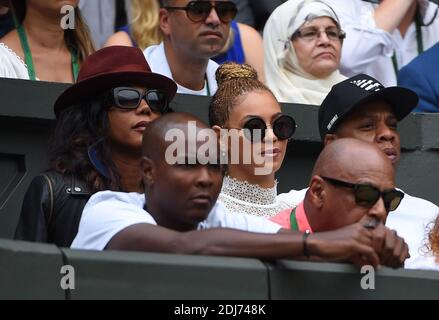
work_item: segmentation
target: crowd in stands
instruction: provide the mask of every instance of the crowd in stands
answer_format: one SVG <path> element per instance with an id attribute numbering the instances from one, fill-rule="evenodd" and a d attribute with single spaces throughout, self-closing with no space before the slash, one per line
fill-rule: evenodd
<path id="1" fill-rule="evenodd" d="M 15 239 L 54 243 L 59 246 L 95 250 L 125 250 L 252 257 L 264 259 L 294 258 L 347 262 L 357 265 L 439 269 L 439 208 L 429 201 L 407 194 L 395 185 L 395 173 L 402 153 L 398 124 L 412 112 L 439 112 L 439 83 L 437 76 L 439 30 L 438 5 L 426 0 L 384 0 L 377 3 L 363 0 L 212 1 L 166 0 L 84 0 L 58 1 L 32 0 L 0 0 L 0 77 L 70 83 L 55 103 L 56 126 L 49 147 L 49 170 L 34 178 L 26 193 Z M 280 102 L 319 106 L 318 118 L 310 126 L 318 126 L 324 148 L 315 164 L 308 186 L 279 195 L 275 174 L 282 166 L 288 145 L 296 130 L 296 120 L 282 112 Z M 173 112 L 169 106 L 176 93 L 210 96 L 209 125 L 192 115 Z M 180 162 L 169 164 L 165 155 L 171 144 L 165 136 L 171 129 L 180 129 L 185 135 L 183 152 L 176 152 Z M 68 3 L 73 9 L 75 28 L 65 28 L 60 22 L 66 13 L 60 7 Z M 189 122 L 195 125 L 195 133 L 209 132 L 213 137 L 203 146 L 190 135 Z M 224 132 L 238 133 L 237 146 L 222 137 Z M 210 157 L 207 163 L 198 160 L 201 150 Z M 247 147 L 252 151 L 246 162 Z"/>

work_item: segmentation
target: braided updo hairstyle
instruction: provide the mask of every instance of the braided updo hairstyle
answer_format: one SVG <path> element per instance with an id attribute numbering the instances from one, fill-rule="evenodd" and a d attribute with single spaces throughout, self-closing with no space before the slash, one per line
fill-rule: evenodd
<path id="1" fill-rule="evenodd" d="M 218 89 L 213 98 L 209 107 L 209 118 L 210 126 L 216 125 L 222 127 L 228 122 L 230 112 L 239 102 L 239 98 L 253 91 L 266 91 L 272 94 L 272 93 L 263 83 L 258 80 L 258 76 L 256 70 L 252 67 L 246 64 L 241 65 L 233 62 L 228 62 L 219 67 L 216 73 L 216 78 L 218 85 Z"/>

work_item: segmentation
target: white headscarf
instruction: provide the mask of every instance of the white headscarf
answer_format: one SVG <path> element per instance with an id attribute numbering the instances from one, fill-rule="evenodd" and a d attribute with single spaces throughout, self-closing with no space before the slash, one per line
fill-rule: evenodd
<path id="1" fill-rule="evenodd" d="M 330 17 L 339 24 L 338 18 L 329 5 L 319 0 L 306 0 L 302 1 L 294 0 L 289 0 L 280 6 L 272 13 L 265 26 L 263 39 L 264 41 L 266 81 L 268 86 L 273 92 L 279 101 L 305 104 L 320 105 L 329 92 L 333 85 L 346 79 L 338 70 L 334 71 L 331 75 L 323 79 L 315 77 L 308 73 L 300 66 L 293 46 L 290 39 L 294 32 L 298 30 L 305 22 L 309 21 L 310 17 L 314 18 L 323 17 Z"/>

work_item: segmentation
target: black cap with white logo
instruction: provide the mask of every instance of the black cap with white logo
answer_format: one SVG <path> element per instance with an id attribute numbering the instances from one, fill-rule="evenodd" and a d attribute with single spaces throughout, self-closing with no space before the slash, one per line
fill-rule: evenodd
<path id="1" fill-rule="evenodd" d="M 369 102 L 382 101 L 387 102 L 392 108 L 395 115 L 399 121 L 406 117 L 417 105 L 419 99 L 416 93 L 408 89 L 400 87 L 390 87 L 386 88 L 374 78 L 364 74 L 360 74 L 343 81 L 333 86 L 331 90 L 323 102 L 319 110 L 319 129 L 322 141 L 326 134 L 334 132 L 336 128 L 344 118 L 356 108 Z"/>

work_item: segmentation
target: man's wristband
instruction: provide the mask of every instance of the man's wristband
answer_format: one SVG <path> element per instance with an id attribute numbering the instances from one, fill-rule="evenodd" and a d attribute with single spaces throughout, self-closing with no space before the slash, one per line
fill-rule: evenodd
<path id="1" fill-rule="evenodd" d="M 302 241 L 303 245 L 303 256 L 307 257 L 305 258 L 310 258 L 311 255 L 308 249 L 307 243 L 307 239 L 310 234 L 310 231 L 308 230 L 307 229 L 303 235 Z"/>

